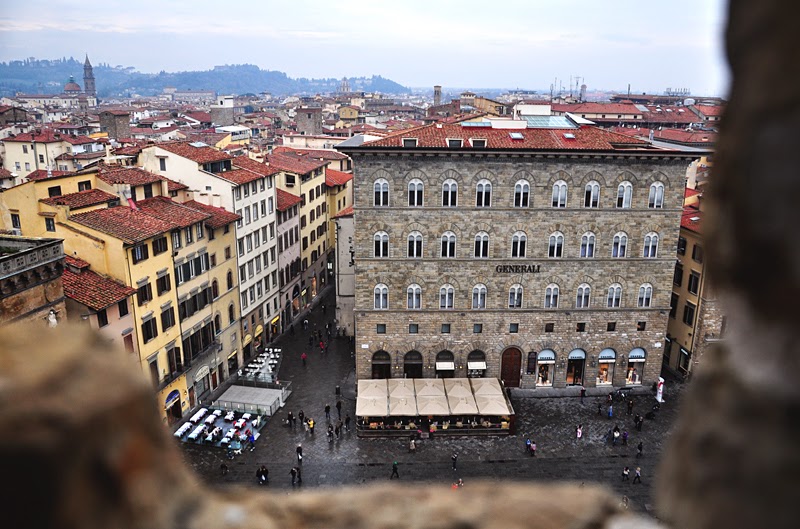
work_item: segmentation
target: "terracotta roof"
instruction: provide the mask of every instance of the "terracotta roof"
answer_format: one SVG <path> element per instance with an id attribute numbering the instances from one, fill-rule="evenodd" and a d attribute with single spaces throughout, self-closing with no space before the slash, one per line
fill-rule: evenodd
<path id="1" fill-rule="evenodd" d="M 234 168 L 233 170 L 215 173 L 218 176 L 237 185 L 243 185 L 262 178 L 262 176 L 255 172 L 246 169 Z"/>
<path id="2" fill-rule="evenodd" d="M 486 149 L 538 150 L 573 150 L 590 151 L 601 150 L 605 151 L 614 150 L 618 145 L 647 147 L 648 142 L 635 138 L 611 132 L 592 126 L 584 126 L 572 129 L 546 129 L 542 128 L 506 129 L 483 127 L 464 127 L 461 123 L 447 124 L 438 123 L 425 126 L 409 131 L 401 131 L 380 139 L 364 143 L 361 147 L 387 147 L 402 148 L 402 138 L 417 138 L 419 148 L 432 148 L 447 149 L 447 139 L 464 139 L 462 149 L 472 149 L 469 138 L 487 139 Z M 515 139 L 511 137 L 512 132 L 522 134 L 522 139 Z"/>
<path id="3" fill-rule="evenodd" d="M 96 152 L 84 153 L 73 154 L 67 153 L 63 153 L 56 157 L 56 160 L 91 160 L 105 157 L 105 151 L 94 151 Z"/>
<path id="4" fill-rule="evenodd" d="M 130 116 L 131 112 L 127 110 L 119 109 L 107 109 L 99 111 L 101 114 L 106 113 L 117 116 Z"/>
<path id="5" fill-rule="evenodd" d="M 169 223 L 175 228 L 184 228 L 205 220 L 211 217 L 210 213 L 201 212 L 194 208 L 187 207 L 166 197 L 158 196 L 135 202 L 141 211 L 152 216 Z"/>
<path id="6" fill-rule="evenodd" d="M 52 206 L 58 206 L 65 205 L 73 210 L 118 200 L 117 196 L 98 189 L 92 189 L 78 192 L 49 198 L 41 199 L 39 201 Z"/>
<path id="7" fill-rule="evenodd" d="M 617 127 L 612 127 L 613 132 L 629 136 L 644 138 L 648 138 L 651 130 L 653 130 L 654 139 L 674 143 L 691 145 L 706 144 L 712 146 L 716 143 L 717 133 L 713 132 L 667 128 L 659 130 L 645 128 Z"/>
<path id="8" fill-rule="evenodd" d="M 69 220 L 112 236 L 128 244 L 135 244 L 172 230 L 173 225 L 147 213 L 122 206 L 100 209 L 69 216 Z"/>
<path id="9" fill-rule="evenodd" d="M 98 172 L 98 178 L 109 184 L 126 184 L 136 186 L 155 183 L 163 180 L 163 177 L 137 167 L 113 167 L 104 166 Z"/>
<path id="10" fill-rule="evenodd" d="M 725 106 L 719 105 L 694 105 L 694 108 L 702 114 L 706 116 L 722 116 L 725 110 Z"/>
<path id="11" fill-rule="evenodd" d="M 132 145 L 130 146 L 119 147 L 113 150 L 113 154 L 118 155 L 123 155 L 132 156 L 137 155 L 142 152 L 143 147 L 138 145 Z"/>
<path id="12" fill-rule="evenodd" d="M 685 189 L 684 198 L 688 198 L 701 194 L 701 191 L 692 188 L 686 187 Z"/>
<path id="13" fill-rule="evenodd" d="M 11 176 L 11 171 L 5 169 L 1 167 L 0 168 L 0 178 L 10 178 Z"/>
<path id="14" fill-rule="evenodd" d="M 44 143 L 54 143 L 63 141 L 74 145 L 78 145 L 97 142 L 94 139 L 83 136 L 75 136 L 59 133 L 51 129 L 41 129 L 43 130 L 23 133 L 12 137 L 3 138 L 4 142 L 24 142 L 29 143 L 33 142 Z"/>
<path id="15" fill-rule="evenodd" d="M 291 207 L 301 202 L 301 198 L 288 192 L 281 189 L 276 189 L 276 194 L 277 206 L 278 211 L 286 211 Z"/>
<path id="16" fill-rule="evenodd" d="M 162 180 L 166 181 L 168 185 L 168 192 L 183 190 L 188 189 L 188 185 L 186 185 L 180 182 L 163 177 Z"/>
<path id="17" fill-rule="evenodd" d="M 678 123 L 685 124 L 700 123 L 704 121 L 687 107 L 682 106 L 662 105 L 647 105 L 648 112 L 642 113 L 642 121 L 661 123 Z"/>
<path id="18" fill-rule="evenodd" d="M 273 150 L 273 154 L 283 154 L 294 155 L 299 157 L 306 156 L 310 158 L 315 158 L 325 160 L 341 160 L 349 158 L 342 153 L 333 150 L 321 149 L 303 149 L 284 146 L 276 146 Z"/>
<path id="19" fill-rule="evenodd" d="M 229 137 L 230 133 L 201 132 L 195 132 L 181 131 L 181 135 L 185 136 L 190 142 L 202 142 L 212 146 Z"/>
<path id="20" fill-rule="evenodd" d="M 553 103 L 551 106 L 553 112 L 567 112 L 575 114 L 626 114 L 643 115 L 642 111 L 632 104 L 618 103 L 598 103 L 593 102 L 589 103 L 565 104 Z"/>
<path id="21" fill-rule="evenodd" d="M 51 171 L 49 175 L 47 170 L 43 169 L 38 169 L 28 174 L 25 178 L 31 181 L 35 181 L 44 180 L 53 177 L 58 177 L 68 175 L 73 173 L 66 171 Z"/>
<path id="22" fill-rule="evenodd" d="M 209 123 L 213 121 L 210 113 L 199 111 L 190 112 L 184 113 L 184 116 L 191 118 L 200 122 L 209 122 Z"/>
<path id="23" fill-rule="evenodd" d="M 352 205 L 347 207 L 338 213 L 333 216 L 333 218 L 339 218 L 348 216 L 352 216 L 354 213 L 354 208 Z"/>
<path id="24" fill-rule="evenodd" d="M 297 157 L 283 154 L 272 154 L 268 156 L 268 163 L 272 166 L 282 170 L 300 175 L 309 173 L 326 165 L 328 161 L 302 159 Z"/>
<path id="25" fill-rule="evenodd" d="M 252 159 L 246 156 L 239 156 L 233 159 L 233 165 L 236 167 L 249 170 L 258 174 L 261 176 L 268 176 L 276 174 L 281 171 L 280 170 L 269 165 Z"/>
<path id="26" fill-rule="evenodd" d="M 71 266 L 81 269 L 90 267 L 89 263 L 79 258 L 67 255 L 65 255 L 65 263 Z"/>
<path id="27" fill-rule="evenodd" d="M 195 147 L 186 142 L 170 142 L 158 144 L 155 146 L 188 159 L 200 164 L 204 164 L 218 161 L 229 160 L 234 158 L 228 154 L 209 146 Z"/>
<path id="28" fill-rule="evenodd" d="M 201 212 L 207 213 L 211 215 L 205 222 L 208 227 L 215 228 L 219 228 L 237 221 L 242 218 L 241 216 L 221 208 L 215 207 L 197 202 L 198 201 L 190 201 L 182 203 L 182 205 Z"/>
<path id="29" fill-rule="evenodd" d="M 65 295 L 70 298 L 94 310 L 98 311 L 125 299 L 134 294 L 136 290 L 109 278 L 100 275 L 88 269 L 82 269 L 77 273 L 65 267 L 62 276 L 62 281 Z M 69 265 L 69 258 L 66 259 Z"/>
<path id="30" fill-rule="evenodd" d="M 685 228 L 698 234 L 702 234 L 701 225 L 702 227 L 702 212 L 694 205 L 688 205 L 684 207 L 681 219 L 681 228 Z"/>
<path id="31" fill-rule="evenodd" d="M 353 175 L 350 173 L 346 173 L 339 171 L 331 169 L 326 169 L 326 185 L 330 187 L 339 185 L 343 185 L 347 182 L 353 180 Z"/>

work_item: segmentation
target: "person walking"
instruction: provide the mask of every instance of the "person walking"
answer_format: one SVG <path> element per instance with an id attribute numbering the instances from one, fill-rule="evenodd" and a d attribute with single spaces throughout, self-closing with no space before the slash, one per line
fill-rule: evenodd
<path id="1" fill-rule="evenodd" d="M 308 425 L 311 436 L 312 435 L 314 434 L 315 420 L 314 422 L 313 418 L 309 418 L 308 421 Z"/>
<path id="2" fill-rule="evenodd" d="M 293 412 L 289 411 L 287 415 L 287 422 L 289 427 L 292 428 L 293 428 L 294 424 L 294 417 Z"/>
<path id="3" fill-rule="evenodd" d="M 630 471 L 628 466 L 625 466 L 622 472 L 622 481 L 629 481 L 629 475 Z"/>
<path id="4" fill-rule="evenodd" d="M 302 464 L 303 451 L 302 446 L 299 442 L 296 448 L 296 453 L 297 459 L 299 464 Z"/>
<path id="5" fill-rule="evenodd" d="M 632 399 L 631 398 L 628 402 L 627 407 L 627 414 L 628 416 L 632 415 L 634 404 Z"/>
<path id="6" fill-rule="evenodd" d="M 582 437 L 582 424 L 579 424 L 577 428 L 576 429 L 576 437 L 577 439 L 581 439 Z"/>
<path id="7" fill-rule="evenodd" d="M 322 304 L 322 309 L 323 315 L 326 314 L 326 305 L 324 304 Z"/>
<path id="8" fill-rule="evenodd" d="M 298 417 L 301 423 L 305 423 L 305 415 L 303 409 L 300 409 L 298 415 Z"/>
<path id="9" fill-rule="evenodd" d="M 330 421 L 330 412 L 331 408 L 329 404 L 326 404 L 324 409 L 325 415 L 327 421 Z"/>
<path id="10" fill-rule="evenodd" d="M 265 465 L 261 465 L 259 469 L 258 469 L 256 473 L 257 481 L 259 485 L 264 485 L 268 483 L 268 476 L 269 472 Z"/>
<path id="11" fill-rule="evenodd" d="M 536 456 L 536 452 L 537 446 L 534 440 L 531 445 L 531 456 L 534 457 Z"/>
<path id="12" fill-rule="evenodd" d="M 638 431 L 642 432 L 643 421 L 644 423 L 644 417 L 642 416 L 640 416 L 638 421 L 636 425 Z"/>
<path id="13" fill-rule="evenodd" d="M 307 355 L 304 351 L 301 355 L 301 358 L 303 367 L 306 367 L 307 365 Z"/>
<path id="14" fill-rule="evenodd" d="M 452 467 L 453 471 L 456 471 L 457 469 L 457 465 L 458 455 L 457 453 L 453 453 L 451 457 L 452 463 Z"/>
<path id="15" fill-rule="evenodd" d="M 526 449 L 526 451 L 529 455 L 531 452 L 531 445 L 532 443 L 530 438 L 526 438 L 525 443 Z"/>
<path id="16" fill-rule="evenodd" d="M 298 484 L 302 484 L 302 468 L 300 467 L 296 467 L 297 479 Z"/>
<path id="17" fill-rule="evenodd" d="M 614 428 L 612 433 L 613 437 L 613 445 L 616 446 L 620 436 L 620 430 L 618 425 L 617 424 Z"/>
<path id="18" fill-rule="evenodd" d="M 321 354 L 325 352 L 325 345 L 324 341 L 320 340 L 319 345 Z"/>
<path id="19" fill-rule="evenodd" d="M 342 402 L 339 398 L 336 403 L 336 407 L 338 415 L 338 419 L 340 419 L 342 418 L 341 414 L 342 406 Z"/>
<path id="20" fill-rule="evenodd" d="M 398 470 L 398 463 L 394 460 L 392 467 L 392 472 L 389 479 L 393 479 L 395 477 L 400 478 Z"/>
<path id="21" fill-rule="evenodd" d="M 332 425 L 328 423 L 327 434 L 329 443 L 333 443 L 334 441 L 334 429 Z"/>
<path id="22" fill-rule="evenodd" d="M 601 415 L 602 404 L 598 400 L 597 409 L 597 415 Z"/>
<path id="23" fill-rule="evenodd" d="M 642 457 L 643 453 L 643 443 L 640 441 L 637 446 L 637 452 L 636 456 L 637 458 Z"/>
<path id="24" fill-rule="evenodd" d="M 622 444 L 623 446 L 627 446 L 628 436 L 629 436 L 627 430 L 624 430 L 622 434 Z"/>
<path id="25" fill-rule="evenodd" d="M 292 485 L 295 485 L 296 481 L 297 472 L 297 468 L 296 467 L 292 467 L 290 471 Z"/>
<path id="26" fill-rule="evenodd" d="M 308 329 L 308 323 L 309 325 L 308 319 L 304 319 L 303 324 L 304 331 Z"/>
<path id="27" fill-rule="evenodd" d="M 346 414 L 344 425 L 345 426 L 345 430 L 349 431 L 350 429 L 350 425 L 351 419 L 349 415 L 350 414 Z"/>
<path id="28" fill-rule="evenodd" d="M 613 418 L 613 404 L 609 404 L 608 407 L 608 418 L 609 420 Z"/>
<path id="29" fill-rule="evenodd" d="M 582 384 L 580 391 L 580 403 L 583 404 L 586 393 L 586 389 Z"/>
<path id="30" fill-rule="evenodd" d="M 415 439 L 411 438 L 409 446 L 409 452 L 411 453 L 415 453 L 416 449 L 416 444 Z"/>
<path id="31" fill-rule="evenodd" d="M 632 482 L 633 483 L 640 483 L 641 485 L 641 469 L 638 465 L 635 470 L 635 476 Z"/>

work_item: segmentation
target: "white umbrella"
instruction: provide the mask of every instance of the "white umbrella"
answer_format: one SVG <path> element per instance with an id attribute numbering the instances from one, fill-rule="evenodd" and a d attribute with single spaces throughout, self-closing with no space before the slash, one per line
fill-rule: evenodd
<path id="1" fill-rule="evenodd" d="M 467 397 L 447 397 L 451 415 L 478 415 L 478 409 L 474 398 L 470 395 Z"/>
<path id="2" fill-rule="evenodd" d="M 390 397 L 407 397 L 413 399 L 415 394 L 413 379 L 388 379 L 388 393 Z"/>
<path id="3" fill-rule="evenodd" d="M 360 396 L 357 398 L 356 409 L 356 416 L 363 417 L 386 417 L 388 413 L 387 397 L 366 397 Z"/>
<path id="4" fill-rule="evenodd" d="M 473 392 L 476 396 L 481 395 L 503 395 L 502 387 L 497 379 L 493 378 L 474 378 L 470 380 Z"/>
<path id="5" fill-rule="evenodd" d="M 370 379 L 366 380 L 358 380 L 358 396 L 371 397 L 382 397 L 386 398 L 388 396 L 387 383 L 386 379 Z"/>
<path id="6" fill-rule="evenodd" d="M 469 383 L 469 380 L 465 378 L 457 378 L 455 379 L 444 379 L 445 390 L 448 397 L 472 397 L 472 390 Z"/>
<path id="7" fill-rule="evenodd" d="M 416 400 L 412 397 L 389 397 L 389 416 L 409 416 L 413 417 L 417 416 Z"/>
<path id="8" fill-rule="evenodd" d="M 443 380 L 435 378 L 433 379 L 413 379 L 414 381 L 415 392 L 417 396 L 440 396 L 444 397 L 445 395 Z"/>
<path id="9" fill-rule="evenodd" d="M 509 415 L 510 413 L 505 401 L 505 398 L 501 395 L 480 395 L 475 398 L 480 415 Z"/>
<path id="10" fill-rule="evenodd" d="M 417 396 L 417 408 L 419 416 L 438 416 L 449 415 L 450 413 L 446 398 L 443 395 L 439 396 Z"/>

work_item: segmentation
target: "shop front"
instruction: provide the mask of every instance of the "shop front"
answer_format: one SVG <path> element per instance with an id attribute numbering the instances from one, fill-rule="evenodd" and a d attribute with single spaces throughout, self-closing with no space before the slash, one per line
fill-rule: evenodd
<path id="1" fill-rule="evenodd" d="M 317 296 L 318 292 L 318 281 L 315 275 L 311 277 L 310 294 L 310 300 L 312 300 Z"/>
<path id="2" fill-rule="evenodd" d="M 246 361 L 252 356 L 253 346 L 252 342 L 253 338 L 251 334 L 246 334 L 244 338 L 242 343 L 243 347 L 244 359 Z"/>
<path id="3" fill-rule="evenodd" d="M 373 354 L 372 359 L 372 379 L 387 379 L 391 378 L 391 358 L 388 352 L 381 350 Z"/>
<path id="4" fill-rule="evenodd" d="M 409 351 L 404 356 L 404 378 L 423 378 L 423 358 L 421 353 L 417 351 Z"/>
<path id="5" fill-rule="evenodd" d="M 309 299 L 309 292 L 308 288 L 304 288 L 301 290 L 300 297 L 300 305 L 305 308 L 308 304 L 310 300 Z"/>
<path id="6" fill-rule="evenodd" d="M 195 375 L 194 390 L 194 396 L 202 402 L 210 393 L 211 390 L 210 369 L 207 365 L 200 367 Z"/>
<path id="7" fill-rule="evenodd" d="M 566 385 L 582 385 L 585 366 L 586 354 L 583 349 L 575 349 L 569 353 L 568 357 L 566 379 Z"/>
<path id="8" fill-rule="evenodd" d="M 301 293 L 300 288 L 296 283 L 292 289 L 291 312 L 291 317 L 292 321 L 300 312 L 301 308 Z"/>
<path id="9" fill-rule="evenodd" d="M 255 327 L 254 334 L 254 347 L 256 351 L 260 351 L 264 342 L 264 326 L 260 324 Z"/>
<path id="10" fill-rule="evenodd" d="M 596 380 L 596 385 L 599 386 L 612 385 L 613 383 L 614 370 L 616 359 L 616 352 L 612 349 L 608 348 L 601 351 L 598 358 L 598 370 Z"/>
<path id="11" fill-rule="evenodd" d="M 555 367 L 555 362 L 556 356 L 554 351 L 550 349 L 543 349 L 536 357 L 537 374 L 536 383 L 536 387 L 552 387 L 553 383 L 553 378 Z"/>
<path id="12" fill-rule="evenodd" d="M 479 350 L 472 350 L 467 357 L 467 378 L 481 378 L 485 377 L 487 367 L 486 360 L 486 356 L 484 352 Z"/>
<path id="13" fill-rule="evenodd" d="M 270 337 L 274 337 L 280 333 L 281 320 L 280 315 L 276 315 L 269 323 L 270 329 Z"/>
<path id="14" fill-rule="evenodd" d="M 640 385 L 642 382 L 641 378 L 644 370 L 644 364 L 646 360 L 646 351 L 642 348 L 633 348 L 628 355 L 628 362 L 626 372 L 626 385 Z"/>
<path id="15" fill-rule="evenodd" d="M 182 417 L 182 403 L 179 390 L 175 389 L 170 392 L 166 397 L 164 406 L 166 413 L 167 423 L 171 425 L 179 421 Z"/>
<path id="16" fill-rule="evenodd" d="M 238 355 L 238 351 L 233 351 L 229 356 L 228 354 L 227 360 L 228 372 L 229 376 L 237 372 L 239 366 Z"/>
<path id="17" fill-rule="evenodd" d="M 455 374 L 455 367 L 454 354 L 450 351 L 443 350 L 439 352 L 436 357 L 435 368 L 435 374 L 436 378 L 454 378 Z"/>

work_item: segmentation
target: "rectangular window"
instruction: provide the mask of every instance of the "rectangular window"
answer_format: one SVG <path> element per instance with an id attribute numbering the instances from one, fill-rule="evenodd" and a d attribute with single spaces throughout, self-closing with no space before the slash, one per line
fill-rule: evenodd
<path id="1" fill-rule="evenodd" d="M 200 240 L 204 238 L 204 231 L 202 222 L 196 225 L 196 228 L 197 240 Z"/>
<path id="2" fill-rule="evenodd" d="M 171 232 L 173 243 L 173 249 L 177 250 L 181 248 L 182 246 L 182 241 L 181 234 L 180 230 L 175 230 Z"/>
<path id="3" fill-rule="evenodd" d="M 607 325 L 607 332 L 614 332 L 616 329 L 616 322 L 608 322 Z"/>
<path id="4" fill-rule="evenodd" d="M 166 158 L 160 157 L 159 160 L 159 167 L 160 171 L 166 171 L 167 169 Z"/>
<path id="5" fill-rule="evenodd" d="M 448 323 L 444 323 L 446 324 L 441 324 L 441 333 L 444 334 L 449 334 L 451 331 L 451 325 Z"/>
<path id="6" fill-rule="evenodd" d="M 149 282 L 137 288 L 137 298 L 138 306 L 142 306 L 143 304 L 152 300 L 152 290 Z"/>
<path id="7" fill-rule="evenodd" d="M 476 324 L 478 323 L 474 324 L 473 325 L 473 334 L 481 334 L 482 332 L 482 324 Z"/>
<path id="8" fill-rule="evenodd" d="M 253 204 L 252 207 L 252 215 L 253 221 L 254 221 L 258 220 L 259 216 L 258 204 Z"/>
<path id="9" fill-rule="evenodd" d="M 240 256 L 240 257 L 244 255 L 245 251 L 244 242 L 244 238 L 241 238 L 237 240 L 238 255 Z"/>
<path id="10" fill-rule="evenodd" d="M 48 196 L 51 197 L 55 197 L 60 196 L 62 195 L 60 186 L 53 186 L 48 188 Z"/>
<path id="11" fill-rule="evenodd" d="M 184 236 L 187 247 L 190 243 L 194 242 L 193 241 L 193 232 L 191 227 L 192 226 L 188 227 L 184 230 Z"/>
<path id="12" fill-rule="evenodd" d="M 268 199 L 268 213 L 271 214 L 274 212 L 274 202 L 272 197 L 271 197 L 269 198 Z"/>
<path id="13" fill-rule="evenodd" d="M 250 193 L 250 189 L 248 185 L 246 184 L 242 185 L 244 197 L 249 197 Z"/>
<path id="14" fill-rule="evenodd" d="M 228 247 L 225 247 L 225 254 L 224 252 L 225 258 L 226 260 L 231 258 L 231 250 L 230 246 L 226 246 Z"/>
<path id="15" fill-rule="evenodd" d="M 243 210 L 239 209 L 237 210 L 236 211 L 236 215 L 239 217 L 236 222 L 237 227 L 240 228 L 243 226 L 242 215 L 242 211 Z"/>
<path id="16" fill-rule="evenodd" d="M 678 238 L 677 253 L 680 255 L 685 255 L 687 243 L 687 239 L 681 236 Z"/>
<path id="17" fill-rule="evenodd" d="M 153 254 L 154 256 L 167 251 L 168 245 L 166 237 L 161 237 L 156 239 L 152 241 Z"/>
<path id="18" fill-rule="evenodd" d="M 12 212 L 11 217 L 12 228 L 17 229 L 21 229 L 21 225 L 20 218 L 19 214 L 15 214 L 13 213 Z"/>
<path id="19" fill-rule="evenodd" d="M 109 322 L 108 323 L 108 318 L 106 309 L 102 309 L 97 312 L 97 317 L 99 329 L 100 328 L 107 326 Z"/>
<path id="20" fill-rule="evenodd" d="M 251 221 L 251 211 L 249 207 L 245 207 L 244 210 L 245 223 L 246 225 L 250 223 Z"/>
<path id="21" fill-rule="evenodd" d="M 671 299 L 670 312 L 669 316 L 674 319 L 676 318 L 677 310 L 677 308 L 679 304 L 680 299 L 678 294 L 672 293 L 671 295 Z"/>
<path id="22" fill-rule="evenodd" d="M 690 293 L 697 295 L 699 291 L 700 276 L 699 272 L 692 270 L 688 279 L 687 288 Z"/>
<path id="23" fill-rule="evenodd" d="M 646 322 L 644 321 L 640 321 L 638 322 L 637 323 L 637 331 L 645 331 L 646 329 Z"/>
<path id="24" fill-rule="evenodd" d="M 157 290 L 158 296 L 170 290 L 171 288 L 171 283 L 169 274 L 159 277 L 156 282 L 157 284 Z"/>
<path id="25" fill-rule="evenodd" d="M 414 323 L 410 324 L 408 330 L 409 334 L 418 334 L 419 332 L 419 325 L 417 324 L 412 324 Z"/>
<path id="26" fill-rule="evenodd" d="M 128 300 L 124 298 L 124 300 L 118 302 L 118 309 L 119 317 L 121 318 L 129 314 Z"/>
<path id="27" fill-rule="evenodd" d="M 145 243 L 134 247 L 131 249 L 132 259 L 133 263 L 135 264 L 142 261 L 148 259 L 148 247 Z"/>
<path id="28" fill-rule="evenodd" d="M 152 184 L 145 184 L 143 187 L 144 195 L 145 199 L 152 198 L 153 196 L 153 189 Z"/>
<path id="29" fill-rule="evenodd" d="M 166 331 L 168 329 L 175 325 L 175 321 L 174 308 L 170 307 L 161 312 L 161 320 L 162 330 Z"/>
<path id="30" fill-rule="evenodd" d="M 576 324 L 576 332 L 585 332 L 586 330 L 586 324 L 585 322 L 581 322 Z"/>
<path id="31" fill-rule="evenodd" d="M 680 262 L 676 262 L 674 272 L 673 280 L 673 284 L 677 286 L 681 286 L 683 277 L 683 266 Z"/>
<path id="32" fill-rule="evenodd" d="M 686 325 L 693 326 L 695 318 L 696 305 L 690 302 L 687 302 L 684 308 L 683 321 Z"/>
<path id="33" fill-rule="evenodd" d="M 152 318 L 147 321 L 141 324 L 142 335 L 144 344 L 151 341 L 158 336 L 157 324 L 155 319 Z"/>
<path id="34" fill-rule="evenodd" d="M 519 324 L 517 323 L 511 323 L 509 326 L 509 333 L 518 333 L 519 331 Z"/>
<path id="35" fill-rule="evenodd" d="M 56 231 L 55 224 L 55 219 L 50 217 L 46 217 L 45 220 L 46 227 L 46 231 L 50 232 L 54 232 Z"/>
<path id="36" fill-rule="evenodd" d="M 379 334 L 386 334 L 386 324 L 377 324 L 376 329 L 376 333 Z"/>
<path id="37" fill-rule="evenodd" d="M 546 323 L 545 326 L 545 332 L 554 332 L 554 323 Z"/>
<path id="38" fill-rule="evenodd" d="M 81 191 L 85 191 L 90 190 L 92 189 L 92 185 L 90 180 L 86 180 L 88 181 L 84 181 L 78 182 L 78 190 Z"/>
<path id="39" fill-rule="evenodd" d="M 693 245 L 692 255 L 692 259 L 699 263 L 703 263 L 703 254 L 704 254 L 702 246 L 698 244 Z"/>
<path id="40" fill-rule="evenodd" d="M 235 200 L 240 200 L 241 198 L 241 188 L 238 186 L 234 188 L 234 196 Z"/>

